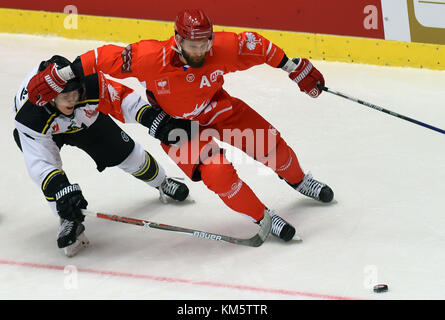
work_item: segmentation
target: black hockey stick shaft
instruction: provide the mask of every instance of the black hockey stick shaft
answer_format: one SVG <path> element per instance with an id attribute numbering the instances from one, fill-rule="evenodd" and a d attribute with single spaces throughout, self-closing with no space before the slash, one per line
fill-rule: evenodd
<path id="1" fill-rule="evenodd" d="M 322 90 L 349 100 L 371 108 L 385 113 L 390 115 L 410 122 L 427 128 L 443 134 L 445 134 L 445 130 L 438 128 L 420 121 L 400 114 L 381 107 L 365 101 L 349 96 L 343 93 L 332 90 L 324 86 L 318 85 L 318 88 Z"/>
<path id="2" fill-rule="evenodd" d="M 254 247 L 258 247 L 261 246 L 268 236 L 270 232 L 272 224 L 271 218 L 269 214 L 265 212 L 265 219 L 260 228 L 259 232 L 249 239 L 242 239 L 234 237 L 212 233 L 202 231 L 158 223 L 151 221 L 132 218 L 109 214 L 89 211 L 90 210 L 82 210 L 84 215 L 112 221 L 130 224 L 148 228 L 152 228 L 189 234 L 198 238 L 202 238 L 210 240 L 221 241 L 236 244 Z"/>

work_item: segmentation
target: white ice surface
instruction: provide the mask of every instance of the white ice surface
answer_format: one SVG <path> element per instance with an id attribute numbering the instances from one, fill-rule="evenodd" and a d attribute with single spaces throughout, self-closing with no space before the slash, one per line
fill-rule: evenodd
<path id="1" fill-rule="evenodd" d="M 251 187 L 265 204 L 293 224 L 305 241 L 300 244 L 284 243 L 271 237 L 258 249 L 194 238 L 187 235 L 86 218 L 86 233 L 93 245 L 73 258 L 66 258 L 56 245 L 57 219 L 51 212 L 39 189 L 27 175 L 22 155 L 12 139 L 13 121 L 12 104 L 18 85 L 34 65 L 56 53 L 72 58 L 103 43 L 34 36 L 1 34 L 0 39 L 0 130 L 1 162 L 0 171 L 0 299 L 310 299 L 333 298 L 392 299 L 445 299 L 445 212 L 444 208 L 445 182 L 445 135 L 407 122 L 327 93 L 314 100 L 300 92 L 283 71 L 261 66 L 226 76 L 225 88 L 229 93 L 246 101 L 275 126 L 296 153 L 304 170 L 311 171 L 314 177 L 329 184 L 335 192 L 335 202 L 324 205 L 304 197 L 290 188 L 268 170 L 229 148 L 229 155 L 243 159 L 235 164 L 239 174 Z M 205 185 L 187 180 L 194 202 L 164 205 L 159 202 L 157 192 L 114 167 L 98 174 L 92 160 L 79 149 L 64 147 L 61 155 L 70 181 L 81 184 L 90 209 L 245 238 L 256 232 L 256 226 L 247 218 L 231 211 Z M 323 72 L 327 86 L 441 128 L 445 128 L 445 72 L 425 70 L 383 67 L 314 61 L 317 68 Z M 149 137 L 145 128 L 135 125 L 120 125 L 154 155 L 171 176 L 185 176 L 162 151 L 157 141 Z M 376 283 L 388 283 L 389 292 L 376 295 L 369 286 Z"/>

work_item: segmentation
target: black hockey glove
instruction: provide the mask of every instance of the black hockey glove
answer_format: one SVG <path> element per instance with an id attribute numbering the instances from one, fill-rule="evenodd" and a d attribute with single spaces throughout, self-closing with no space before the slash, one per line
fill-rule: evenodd
<path id="1" fill-rule="evenodd" d="M 163 122 L 161 122 L 157 129 L 154 133 L 154 137 L 158 139 L 167 145 L 179 143 L 181 139 L 185 139 L 189 140 L 191 136 L 191 120 L 179 119 L 173 118 L 167 115 L 166 118 L 169 117 Z M 168 137 L 171 133 L 171 138 Z M 151 129 L 150 134 L 152 135 Z"/>
<path id="2" fill-rule="evenodd" d="M 149 134 L 167 145 L 178 143 L 181 139 L 187 138 L 187 140 L 191 139 L 192 129 L 192 121 L 184 119 L 177 119 L 172 117 L 163 111 L 161 108 L 155 106 L 144 109 L 139 121 L 143 125 L 149 128 Z M 170 133 L 172 137 L 169 139 Z"/>
<path id="3" fill-rule="evenodd" d="M 88 203 L 83 196 L 79 184 L 72 184 L 65 187 L 61 189 L 55 194 L 57 211 L 60 217 L 72 221 L 76 221 L 81 222 L 84 220 L 84 216 L 81 211 L 81 209 L 86 209 L 88 204 Z"/>

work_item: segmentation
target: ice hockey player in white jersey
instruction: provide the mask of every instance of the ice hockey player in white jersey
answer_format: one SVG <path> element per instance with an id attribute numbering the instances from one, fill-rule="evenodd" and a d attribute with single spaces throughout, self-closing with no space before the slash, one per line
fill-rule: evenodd
<path id="1" fill-rule="evenodd" d="M 18 147 L 22 150 L 29 175 L 41 189 L 53 212 L 60 217 L 60 225 L 57 237 L 57 246 L 63 248 L 66 256 L 73 256 L 81 249 L 89 245 L 89 241 L 85 235 L 81 209 L 86 209 L 88 204 L 82 193 L 80 186 L 76 183 L 71 183 L 62 168 L 60 149 L 65 144 L 77 147 L 84 151 L 96 162 L 98 172 L 102 172 L 107 167 L 117 167 L 159 190 L 161 201 L 167 202 L 167 196 L 181 202 L 187 198 L 189 191 L 186 185 L 166 176 L 164 169 L 154 158 L 129 136 L 111 119 L 110 115 L 124 123 L 138 122 L 150 129 L 149 134 L 162 141 L 166 141 L 171 130 L 178 128 L 186 129 L 190 122 L 172 118 L 159 109 L 152 107 L 133 90 L 119 83 L 106 78 L 102 73 L 89 75 L 80 81 L 75 79 L 71 80 L 60 94 L 52 101 L 43 106 L 37 106 L 28 101 L 27 84 L 32 77 L 51 63 L 56 63 L 57 67 L 61 68 L 70 64 L 69 60 L 60 56 L 54 56 L 50 59 L 42 62 L 26 77 L 18 91 L 14 101 L 15 127 L 13 135 Z"/>

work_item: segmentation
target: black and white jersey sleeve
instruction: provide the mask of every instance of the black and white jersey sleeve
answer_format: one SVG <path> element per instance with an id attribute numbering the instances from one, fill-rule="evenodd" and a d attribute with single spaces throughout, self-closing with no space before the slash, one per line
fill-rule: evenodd
<path id="1" fill-rule="evenodd" d="M 28 173 L 35 183 L 40 186 L 48 201 L 52 201 L 54 192 L 52 189 L 59 187 L 64 184 L 68 184 L 68 181 L 62 169 L 62 162 L 59 148 L 53 138 L 53 135 L 75 133 L 88 127 L 96 121 L 98 114 L 96 110 L 98 103 L 98 93 L 97 89 L 82 95 L 82 100 L 77 103 L 72 116 L 66 116 L 60 113 L 58 109 L 48 104 L 44 106 L 37 106 L 31 103 L 28 99 L 28 94 L 26 88 L 29 81 L 37 71 L 37 66 L 24 80 L 18 91 L 14 100 L 15 124 Z"/>
<path id="2" fill-rule="evenodd" d="M 15 123 L 24 157 L 25 162 L 28 173 L 35 183 L 40 187 L 46 196 L 48 192 L 45 192 L 49 178 L 57 174 L 63 174 L 62 167 L 62 162 L 59 149 L 52 137 L 48 132 L 48 128 L 54 118 L 54 114 L 46 113 L 45 107 L 37 107 L 28 102 L 17 112 Z M 39 112 L 33 112 L 35 108 L 40 108 Z M 31 113 L 34 117 L 27 118 Z"/>

